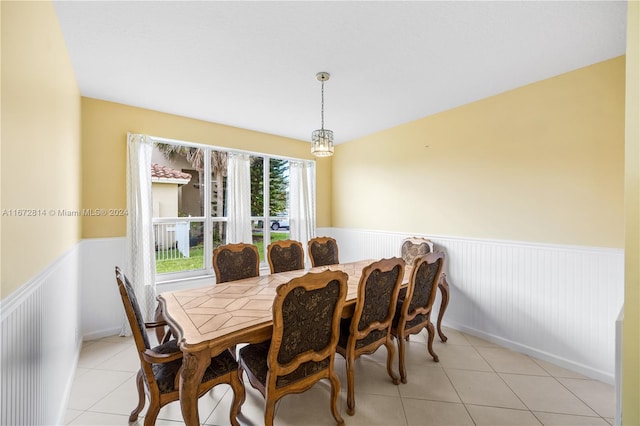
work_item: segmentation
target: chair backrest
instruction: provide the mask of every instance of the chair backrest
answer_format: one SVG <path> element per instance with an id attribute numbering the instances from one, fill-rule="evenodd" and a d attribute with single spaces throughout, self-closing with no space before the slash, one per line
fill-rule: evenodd
<path id="1" fill-rule="evenodd" d="M 267 256 L 271 273 L 285 272 L 295 270 L 304 269 L 304 252 L 302 244 L 300 242 L 293 240 L 278 240 L 280 241 L 275 241 L 268 245 L 267 250 Z"/>
<path id="2" fill-rule="evenodd" d="M 274 388 L 283 386 L 302 377 L 309 376 L 332 367 L 339 335 L 339 325 L 347 291 L 348 275 L 341 271 L 327 271 L 317 273 L 308 273 L 279 286 L 273 304 L 273 333 L 268 356 L 269 370 L 267 380 L 268 387 Z M 299 371 L 297 368 L 305 364 Z"/>
<path id="3" fill-rule="evenodd" d="M 432 241 L 428 239 L 420 237 L 412 237 L 410 238 L 406 238 L 402 240 L 401 249 L 401 256 L 402 258 L 408 266 L 411 266 L 417 257 L 430 253 L 434 251 L 434 245 Z"/>
<path id="4" fill-rule="evenodd" d="M 147 349 L 150 349 L 150 342 L 147 334 L 144 320 L 133 288 L 130 282 L 120 268 L 116 266 L 115 271 L 116 278 L 126 315 L 139 353 L 143 352 Z"/>
<path id="5" fill-rule="evenodd" d="M 213 266 L 216 277 L 216 283 L 220 283 L 238 280 L 246 278 L 255 277 L 259 275 L 259 266 L 260 260 L 258 251 L 256 246 L 251 244 L 238 243 L 236 244 L 229 244 L 218 246 L 213 252 Z"/>
<path id="6" fill-rule="evenodd" d="M 364 268 L 359 284 L 357 301 L 351 323 L 350 333 L 356 340 L 355 345 L 356 349 L 384 339 L 391 325 L 395 313 L 398 296 L 404 273 L 404 260 L 397 258 L 383 259 L 372 263 Z"/>
<path id="7" fill-rule="evenodd" d="M 308 250 L 310 259 L 313 267 L 319 266 L 330 265 L 339 263 L 338 246 L 335 239 L 328 237 L 317 237 L 312 239 L 308 243 Z"/>
<path id="8" fill-rule="evenodd" d="M 436 292 L 444 264 L 445 256 L 443 252 L 431 253 L 418 257 L 415 261 L 409 282 L 407 293 L 402 308 L 402 315 L 406 317 L 415 317 L 415 320 L 410 320 L 407 324 L 408 327 L 423 322 L 430 313 L 436 296 Z"/>

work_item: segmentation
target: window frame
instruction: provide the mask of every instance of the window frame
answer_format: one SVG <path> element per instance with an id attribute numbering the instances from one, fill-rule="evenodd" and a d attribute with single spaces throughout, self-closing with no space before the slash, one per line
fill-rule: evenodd
<path id="1" fill-rule="evenodd" d="M 228 216 L 217 217 L 211 216 L 211 161 L 204 161 L 204 168 L 203 175 L 210 177 L 204 180 L 205 187 L 203 193 L 203 216 L 191 217 L 172 217 L 152 218 L 152 223 L 178 221 L 203 222 L 203 232 L 206 236 L 203 240 L 203 269 L 164 273 L 158 273 L 154 270 L 154 279 L 157 284 L 169 284 L 185 280 L 214 278 L 214 274 L 212 262 L 212 256 L 206 256 L 207 252 L 213 253 L 213 224 L 217 222 L 228 222 Z M 270 200 L 270 193 L 269 189 L 270 175 L 269 160 L 274 159 L 292 161 L 302 161 L 314 163 L 313 173 L 316 173 L 315 160 L 276 155 L 246 150 L 234 149 L 212 145 L 153 136 L 149 136 L 150 141 L 154 144 L 154 150 L 157 144 L 169 144 L 193 148 L 203 149 L 205 153 L 205 158 L 210 158 L 212 150 L 229 153 L 243 153 L 255 157 L 261 157 L 263 161 L 263 207 L 262 216 L 251 216 L 251 221 L 258 220 L 263 220 L 263 241 L 271 241 L 271 220 L 282 216 L 269 216 Z M 268 270 L 267 253 L 267 245 L 265 242 L 263 249 L 263 259 L 260 263 L 260 269 Z M 312 191 L 316 192 L 315 184 Z"/>

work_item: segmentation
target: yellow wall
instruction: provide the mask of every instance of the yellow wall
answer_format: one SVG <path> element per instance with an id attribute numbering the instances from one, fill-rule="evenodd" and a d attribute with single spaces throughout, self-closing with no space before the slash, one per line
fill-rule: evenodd
<path id="1" fill-rule="evenodd" d="M 306 142 L 158 112 L 89 98 L 82 98 L 82 161 L 83 169 L 82 206 L 87 209 L 126 209 L 126 132 L 146 134 L 154 136 L 297 158 L 312 159 L 310 152 L 310 143 Z M 126 217 L 83 217 L 82 238 L 117 237 L 126 235 Z M 319 159 L 316 163 L 317 189 L 317 227 L 330 226 L 330 189 L 326 182 L 330 182 L 330 159 Z"/>
<path id="2" fill-rule="evenodd" d="M 6 297 L 39 273 L 80 240 L 80 220 L 78 216 L 67 217 L 58 215 L 58 209 L 76 211 L 80 204 L 80 96 L 72 67 L 52 2 L 21 2 L 1 1 L 1 85 L 2 89 L 1 144 L 1 208 L 3 212 L 1 242 L 2 249 L 1 296 Z M 14 216 L 16 209 L 37 209 L 37 216 Z"/>
<path id="3" fill-rule="evenodd" d="M 623 425 L 640 425 L 640 255 L 640 3 L 632 0 L 628 5 L 627 35 L 626 120 L 625 185 L 625 295 L 623 330 L 623 348 L 622 415 Z"/>
<path id="4" fill-rule="evenodd" d="M 364 137 L 337 147 L 333 163 L 333 226 L 402 232 L 609 247 L 623 247 L 623 193 L 625 62 L 624 56 L 613 59 Z"/>

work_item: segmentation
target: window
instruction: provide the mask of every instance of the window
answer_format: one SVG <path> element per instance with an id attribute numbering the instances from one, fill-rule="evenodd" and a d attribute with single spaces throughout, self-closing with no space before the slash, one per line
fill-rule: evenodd
<path id="1" fill-rule="evenodd" d="M 213 274 L 211 255 L 215 247 L 226 243 L 227 215 L 227 168 L 229 153 L 214 147 L 176 143 L 168 143 L 155 141 L 151 162 L 153 213 L 153 224 L 155 243 L 156 269 L 156 281 L 164 281 Z M 251 229 L 252 241 L 258 248 L 264 268 L 266 265 L 266 249 L 270 241 L 290 238 L 290 169 L 291 159 L 274 157 L 250 152 Z"/>

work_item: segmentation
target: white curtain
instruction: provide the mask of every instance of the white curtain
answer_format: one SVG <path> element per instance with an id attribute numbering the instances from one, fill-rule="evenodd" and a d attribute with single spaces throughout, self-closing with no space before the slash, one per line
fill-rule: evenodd
<path id="1" fill-rule="evenodd" d="M 315 183 L 314 162 L 310 161 L 296 161 L 292 160 L 290 163 L 290 205 L 289 209 L 290 229 L 290 238 L 301 242 L 306 252 L 307 250 L 307 244 L 310 239 L 315 237 L 315 228 L 316 222 L 315 211 Z M 307 254 L 305 258 L 306 267 L 310 267 L 310 262 Z"/>
<path id="2" fill-rule="evenodd" d="M 127 206 L 128 210 L 127 221 L 126 258 L 124 270 L 133 287 L 145 321 L 151 321 L 154 317 L 156 302 L 155 271 L 155 257 L 154 234 L 152 220 L 151 159 L 153 144 L 147 135 L 129 133 L 127 139 L 127 174 L 126 178 L 127 190 Z M 125 316 L 123 323 L 121 335 L 130 335 L 130 330 Z"/>
<path id="3" fill-rule="evenodd" d="M 251 218 L 251 197 L 250 164 L 250 154 L 230 152 L 228 157 L 227 174 L 227 215 L 228 219 L 227 226 L 227 243 L 252 243 Z"/>

